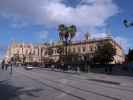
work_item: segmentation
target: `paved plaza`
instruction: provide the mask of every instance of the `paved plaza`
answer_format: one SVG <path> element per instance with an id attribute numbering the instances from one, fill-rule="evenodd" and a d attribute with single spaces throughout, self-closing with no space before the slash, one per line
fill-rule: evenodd
<path id="1" fill-rule="evenodd" d="M 15 67 L 12 74 L 10 73 L 10 69 L 7 70 L 9 71 L 4 71 L 0 69 L 0 100 L 133 100 L 133 78 L 128 76 L 116 76 L 103 74 L 91 73 L 68 73 L 52 71 L 44 68 L 38 69 L 26 70 L 23 68 L 19 67 Z"/>

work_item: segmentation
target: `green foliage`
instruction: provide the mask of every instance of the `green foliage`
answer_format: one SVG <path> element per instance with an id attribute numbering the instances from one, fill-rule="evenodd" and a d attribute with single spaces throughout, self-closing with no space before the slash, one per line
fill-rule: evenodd
<path id="1" fill-rule="evenodd" d="M 82 60 L 86 63 L 90 63 L 89 64 L 93 63 L 93 57 L 90 57 L 90 53 L 86 53 L 84 56 L 84 60 Z"/>
<path id="2" fill-rule="evenodd" d="M 49 54 L 47 55 L 52 55 L 53 53 L 53 49 L 52 48 L 48 48 L 47 53 Z"/>
<path id="3" fill-rule="evenodd" d="M 107 64 L 113 61 L 114 59 L 115 53 L 116 55 L 116 50 L 113 45 L 109 42 L 107 43 L 105 43 L 97 48 L 97 49 L 94 56 L 94 62 L 97 63 L 103 64 Z"/>
<path id="4" fill-rule="evenodd" d="M 60 49 L 59 47 L 57 51 L 60 55 L 60 60 L 59 61 L 61 62 L 68 63 L 72 61 L 72 57 L 71 56 L 67 54 L 67 45 L 70 45 L 71 41 L 71 40 L 76 34 L 77 29 L 75 25 L 67 26 L 63 24 L 61 24 L 61 26 L 60 24 L 58 28 L 60 40 L 62 41 L 64 46 L 66 46 L 65 49 L 60 47 Z M 65 55 L 66 56 L 62 55 L 65 50 Z"/>
<path id="5" fill-rule="evenodd" d="M 125 19 L 123 22 L 126 28 L 127 26 L 127 28 L 133 26 L 133 22 L 129 22 Z"/>
<path id="6" fill-rule="evenodd" d="M 69 43 L 74 36 L 75 36 L 77 29 L 75 25 L 72 25 L 67 27 L 66 25 L 62 24 L 61 25 L 60 24 L 58 28 L 60 40 L 63 41 L 68 42 L 68 38 L 69 39 Z"/>
<path id="7" fill-rule="evenodd" d="M 74 54 L 70 54 L 70 52 L 67 56 L 63 56 L 63 58 L 62 58 L 64 63 L 67 64 L 76 64 L 80 63 L 80 58 L 79 60 L 80 56 L 76 53 Z"/>
<path id="8" fill-rule="evenodd" d="M 129 49 L 129 51 L 127 55 L 127 58 L 128 62 L 133 62 L 133 49 Z"/>
<path id="9" fill-rule="evenodd" d="M 77 32 L 76 26 L 72 25 L 68 27 L 67 30 L 68 33 L 71 39 L 75 36 L 76 30 Z"/>
<path id="10" fill-rule="evenodd" d="M 63 40 L 63 39 L 67 33 L 67 27 L 63 24 L 61 24 L 61 26 L 60 24 L 58 28 L 60 40 L 64 41 Z"/>

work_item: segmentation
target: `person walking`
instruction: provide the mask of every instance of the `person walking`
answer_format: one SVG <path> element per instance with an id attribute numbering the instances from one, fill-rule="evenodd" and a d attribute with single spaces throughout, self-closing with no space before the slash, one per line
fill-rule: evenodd
<path id="1" fill-rule="evenodd" d="M 5 70 L 8 70 L 10 67 L 10 74 L 12 74 L 12 66 L 11 61 L 6 61 L 5 68 Z M 9 68 L 8 69 L 8 67 L 9 67 Z"/>
<path id="2" fill-rule="evenodd" d="M 14 73 L 13 72 L 13 66 L 15 62 L 14 63 L 14 58 L 12 57 L 10 61 L 10 74 Z"/>
<path id="3" fill-rule="evenodd" d="M 4 70 L 5 64 L 5 60 L 3 60 L 1 64 L 2 70 Z"/>
<path id="4" fill-rule="evenodd" d="M 8 64 L 9 65 L 8 61 L 5 61 L 5 70 L 9 69 L 8 68 Z"/>
<path id="5" fill-rule="evenodd" d="M 10 68 L 10 74 L 12 74 L 13 70 L 12 72 L 13 61 L 11 61 L 9 62 Z"/>

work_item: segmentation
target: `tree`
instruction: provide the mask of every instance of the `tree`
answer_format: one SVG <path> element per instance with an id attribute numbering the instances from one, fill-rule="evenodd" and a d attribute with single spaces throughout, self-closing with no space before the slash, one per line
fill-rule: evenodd
<path id="1" fill-rule="evenodd" d="M 63 46 L 61 46 L 57 48 L 57 53 L 59 54 L 59 58 L 58 62 L 63 62 L 62 56 L 63 57 L 64 50 Z"/>
<path id="2" fill-rule="evenodd" d="M 62 24 L 61 25 L 60 24 L 58 28 L 60 40 L 63 42 L 63 48 L 65 45 L 65 57 L 64 55 L 62 56 L 61 54 L 60 59 L 61 63 L 67 64 L 67 62 L 68 64 L 70 60 L 67 53 L 67 46 L 70 45 L 72 39 L 76 34 L 76 32 L 77 30 L 75 25 L 72 25 L 67 27 L 66 25 Z M 64 66 L 64 69 L 67 69 L 67 66 Z M 64 49 L 63 50 L 64 52 Z"/>
<path id="3" fill-rule="evenodd" d="M 61 26 L 60 24 L 58 28 L 60 40 L 64 43 L 62 44 L 66 46 L 66 56 L 67 54 L 67 45 L 70 44 L 71 40 L 76 34 L 77 29 L 75 25 L 72 25 L 68 27 L 63 24 L 61 24 Z"/>
<path id="4" fill-rule="evenodd" d="M 64 24 L 60 24 L 58 28 L 59 33 L 59 37 L 61 41 L 64 41 L 64 37 L 66 36 L 67 32 L 67 28 Z"/>
<path id="5" fill-rule="evenodd" d="M 126 28 L 127 26 L 127 28 L 133 26 L 133 22 L 130 22 L 125 19 L 123 22 Z"/>
<path id="6" fill-rule="evenodd" d="M 128 62 L 133 62 L 133 49 L 130 49 L 130 47 L 127 55 L 127 58 Z"/>
<path id="7" fill-rule="evenodd" d="M 22 60 L 22 64 L 24 65 L 26 61 L 26 57 L 27 56 L 23 55 Z"/>
<path id="8" fill-rule="evenodd" d="M 53 53 L 53 49 L 52 48 L 48 48 L 47 51 L 48 55 L 50 55 L 50 57 Z"/>
<path id="9" fill-rule="evenodd" d="M 75 25 L 72 25 L 68 27 L 67 30 L 68 33 L 70 38 L 69 42 L 70 44 L 71 40 L 76 34 L 77 29 Z"/>
<path id="10" fill-rule="evenodd" d="M 83 56 L 84 58 L 83 62 L 88 65 L 88 64 L 92 64 L 93 62 L 93 58 L 90 53 L 87 53 Z"/>
<path id="11" fill-rule="evenodd" d="M 102 44 L 104 45 L 98 46 L 98 47 L 95 53 L 94 58 L 94 63 L 107 64 L 113 61 L 114 59 L 115 54 L 116 56 L 116 50 L 114 46 L 109 42 L 107 43 Z"/>

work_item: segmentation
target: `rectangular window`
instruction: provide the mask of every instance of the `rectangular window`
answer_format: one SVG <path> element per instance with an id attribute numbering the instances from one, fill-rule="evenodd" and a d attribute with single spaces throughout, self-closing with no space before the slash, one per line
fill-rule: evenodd
<path id="1" fill-rule="evenodd" d="M 34 49 L 33 51 L 33 55 L 36 55 L 36 51 Z"/>
<path id="2" fill-rule="evenodd" d="M 84 53 L 86 50 L 86 48 L 84 47 L 82 49 Z"/>
<path id="3" fill-rule="evenodd" d="M 93 51 L 93 48 L 91 46 L 90 51 Z"/>
<path id="4" fill-rule="evenodd" d="M 80 54 L 81 50 L 80 47 L 78 47 L 78 51 Z"/>
<path id="5" fill-rule="evenodd" d="M 71 48 L 68 48 L 68 52 L 71 53 Z"/>
<path id="6" fill-rule="evenodd" d="M 57 52 L 55 48 L 54 53 L 55 55 Z"/>
<path id="7" fill-rule="evenodd" d="M 26 55 L 28 55 L 28 50 L 26 50 Z"/>
<path id="8" fill-rule="evenodd" d="M 76 52 L 76 50 L 77 49 L 73 48 L 73 52 Z"/>

